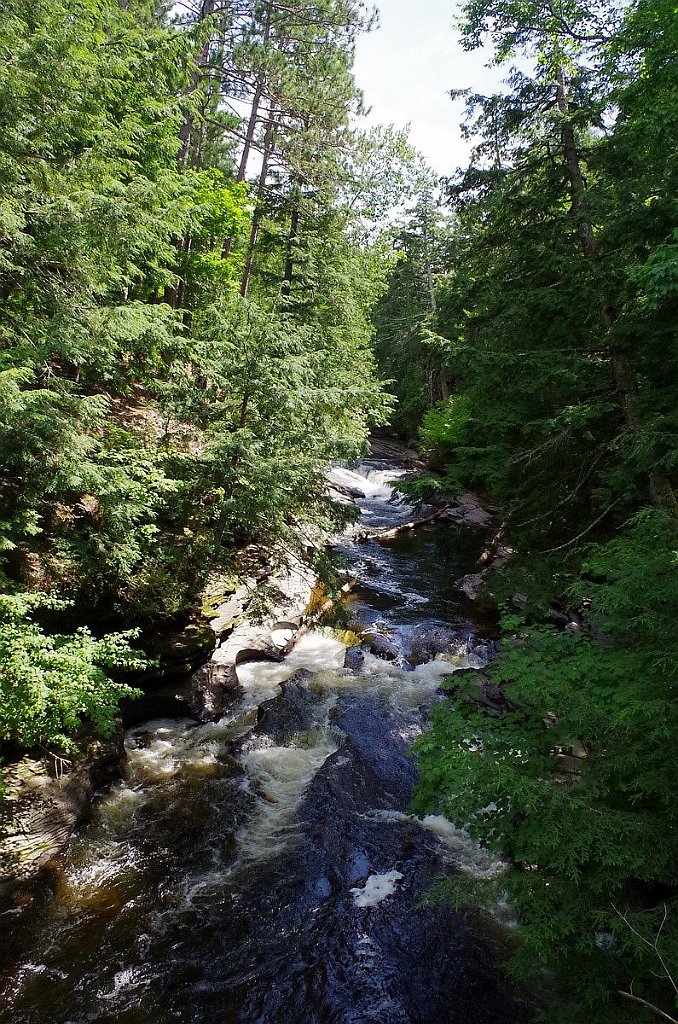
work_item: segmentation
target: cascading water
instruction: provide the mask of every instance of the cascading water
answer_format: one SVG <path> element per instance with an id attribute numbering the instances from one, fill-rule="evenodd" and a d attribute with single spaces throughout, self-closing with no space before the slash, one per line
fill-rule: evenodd
<path id="1" fill-rule="evenodd" d="M 358 668 L 345 668 L 346 648 L 329 630 L 306 635 L 282 664 L 241 664 L 230 711 L 217 723 L 199 725 L 189 720 L 155 720 L 128 731 L 126 779 L 98 801 L 94 821 L 78 834 L 53 881 L 37 894 L 28 914 L 0 919 L 4 935 L 4 1001 L 12 1024 L 64 1024 L 193 1021 L 209 1024 L 437 1024 L 466 1021 L 489 1024 L 517 1021 L 517 1013 L 478 937 L 447 906 L 420 907 L 418 903 L 443 872 L 458 870 L 483 878 L 496 877 L 504 867 L 444 819 L 431 816 L 420 821 L 406 812 L 417 772 L 407 746 L 422 729 L 442 678 L 459 669 L 484 663 L 466 639 L 473 631 L 452 582 L 474 565 L 479 539 L 445 524 L 409 534 L 388 545 L 354 543 L 350 533 L 337 545 L 359 583 L 348 604 L 356 624 L 387 636 L 395 660 L 387 662 L 367 650 Z M 361 529 L 377 529 L 408 521 L 414 510 L 392 500 L 391 484 L 403 471 L 374 460 L 354 470 L 335 468 L 333 482 L 360 492 Z"/>

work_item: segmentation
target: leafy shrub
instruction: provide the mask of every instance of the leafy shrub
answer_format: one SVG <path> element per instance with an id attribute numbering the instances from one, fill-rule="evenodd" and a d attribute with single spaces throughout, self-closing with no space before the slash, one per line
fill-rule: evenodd
<path id="1" fill-rule="evenodd" d="M 40 607 L 59 608 L 59 603 L 37 594 L 19 596 L 0 595 L 0 742 L 15 742 L 24 746 L 53 745 L 66 750 L 73 747 L 72 737 L 87 718 L 102 736 L 111 735 L 120 699 L 137 695 L 139 691 L 111 679 L 107 671 L 114 668 L 137 669 L 145 666 L 145 659 L 129 645 L 134 633 L 111 634 L 97 640 L 86 628 L 77 629 L 71 636 L 46 634 L 31 618 L 31 612 Z"/>

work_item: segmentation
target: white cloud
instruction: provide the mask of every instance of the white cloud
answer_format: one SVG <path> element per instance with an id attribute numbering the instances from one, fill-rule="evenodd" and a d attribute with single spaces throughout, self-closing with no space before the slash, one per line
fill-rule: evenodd
<path id="1" fill-rule="evenodd" d="M 391 123 L 402 129 L 409 123 L 411 141 L 439 174 L 449 174 L 458 166 L 467 163 L 470 145 L 461 137 L 459 124 L 463 108 L 461 103 L 453 103 L 449 95 L 451 89 L 471 87 L 474 92 L 494 91 L 501 76 L 497 70 L 484 67 L 489 55 L 480 51 L 465 53 L 459 43 L 459 32 L 452 27 L 457 7 L 451 0 L 380 0 L 380 28 L 360 38 L 357 45 L 355 70 L 357 83 L 364 93 L 366 107 L 371 107 L 368 124 Z"/>

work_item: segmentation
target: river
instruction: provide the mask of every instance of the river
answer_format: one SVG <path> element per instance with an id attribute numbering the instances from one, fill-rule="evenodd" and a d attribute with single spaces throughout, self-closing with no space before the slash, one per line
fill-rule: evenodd
<path id="1" fill-rule="evenodd" d="M 347 603 L 354 623 L 379 631 L 398 652 L 394 661 L 353 651 L 345 668 L 347 649 L 328 629 L 306 635 L 282 664 L 253 663 L 238 667 L 239 688 L 226 715 L 215 724 L 173 719 L 148 721 L 128 731 L 125 778 L 97 801 L 93 821 L 76 835 L 58 870 L 43 882 L 27 914 L 2 918 L 3 1003 L 12 1024 L 189 1024 L 513 1024 L 519 1015 L 479 932 L 446 905 L 418 906 L 441 874 L 460 871 L 491 878 L 503 871 L 501 863 L 440 817 L 416 819 L 407 810 L 417 771 L 408 746 L 424 727 L 442 677 L 461 667 L 482 665 L 490 645 L 483 642 L 484 627 L 460 601 L 453 580 L 473 569 L 481 539 L 473 530 L 444 523 L 411 532 L 386 545 L 341 539 L 336 548 L 360 582 Z M 413 510 L 392 501 L 390 484 L 403 470 L 373 459 L 353 470 L 335 469 L 338 481 L 361 489 L 362 526 L 378 528 L 407 521 Z"/>

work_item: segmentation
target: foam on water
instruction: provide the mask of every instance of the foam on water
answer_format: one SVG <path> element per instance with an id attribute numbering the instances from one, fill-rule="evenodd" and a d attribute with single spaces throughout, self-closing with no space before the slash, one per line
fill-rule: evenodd
<path id="1" fill-rule="evenodd" d="M 157 785 L 184 778 L 187 773 L 195 773 L 218 766 L 226 741 L 236 735 L 241 724 L 234 716 L 225 716 L 217 722 L 198 725 L 191 719 L 160 719 L 149 722 L 130 731 L 127 744 L 128 756 L 128 779 L 134 784 Z M 128 799 L 125 794 L 117 791 L 118 798 Z"/>
<path id="2" fill-rule="evenodd" d="M 404 877 L 402 873 L 394 869 L 385 873 L 370 875 L 363 888 L 357 887 L 351 889 L 355 905 L 360 908 L 372 908 L 396 892 L 396 886 Z"/>
<path id="3" fill-rule="evenodd" d="M 123 833 L 140 827 L 145 809 L 161 792 L 163 800 L 172 799 L 168 794 L 169 789 L 179 797 L 188 782 L 201 784 L 202 780 L 214 778 L 222 774 L 227 741 L 248 728 L 248 720 L 225 717 L 218 722 L 199 725 L 188 719 L 157 719 L 130 730 L 127 736 L 127 779 L 113 787 L 98 807 L 96 830 L 76 835 L 63 871 L 57 878 L 58 895 L 65 905 L 75 908 L 122 905 L 132 898 L 136 887 L 136 874 L 143 871 L 145 855 L 135 840 L 123 838 Z"/>
<path id="4" fill-rule="evenodd" d="M 237 835 L 240 862 L 245 864 L 268 859 L 280 853 L 297 833 L 294 817 L 307 787 L 326 759 L 338 749 L 338 739 L 328 728 L 297 738 L 297 744 L 280 746 L 260 742 L 244 754 L 242 762 L 247 772 L 250 786 L 260 797 L 254 816 Z"/>
<path id="5" fill-rule="evenodd" d="M 282 663 L 252 662 L 237 667 L 238 680 L 252 702 L 259 704 L 280 694 L 280 685 L 302 668 L 313 672 L 312 689 L 335 693 L 342 690 L 367 691 L 389 698 L 394 707 L 413 708 L 430 698 L 436 691 L 442 679 L 464 669 L 484 667 L 484 660 L 473 652 L 438 654 L 434 659 L 413 669 L 407 669 L 366 652 L 360 674 L 342 669 L 348 646 L 327 632 L 318 631 L 306 634 Z"/>
<path id="6" fill-rule="evenodd" d="M 377 469 L 366 466 L 353 470 L 340 466 L 333 466 L 328 472 L 329 481 L 340 486 L 352 488 L 362 491 L 366 498 L 388 500 L 392 499 L 395 481 L 406 475 L 406 469 L 397 470 L 393 468 Z"/>
<path id="7" fill-rule="evenodd" d="M 435 836 L 440 843 L 445 860 L 456 869 L 477 879 L 491 880 L 499 877 L 505 873 L 508 867 L 507 863 L 472 839 L 465 829 L 457 827 L 453 822 L 441 815 L 430 815 L 420 818 L 399 811 L 375 810 L 367 816 L 372 819 L 388 822 L 412 822 Z"/>
<path id="8" fill-rule="evenodd" d="M 460 646 L 458 653 L 442 654 L 412 670 L 367 653 L 359 673 L 343 668 L 347 646 L 326 630 L 307 633 L 282 663 L 252 662 L 236 668 L 241 694 L 233 699 L 233 712 L 214 724 L 162 718 L 128 731 L 126 778 L 99 803 L 94 824 L 74 840 L 56 888 L 60 917 L 45 930 L 41 952 L 60 964 L 57 952 L 84 920 L 105 920 L 111 931 L 92 936 L 96 953 L 107 966 L 95 979 L 95 969 L 86 983 L 107 1012 L 135 1013 L 185 940 L 191 943 L 208 910 L 223 907 L 226 914 L 242 913 L 249 886 L 259 885 L 271 866 L 265 863 L 296 844 L 301 834 L 297 814 L 310 784 L 327 759 L 337 752 L 344 738 L 331 724 L 332 709 L 343 691 L 380 697 L 393 721 L 393 733 L 408 744 L 420 733 L 425 717 L 419 709 L 430 704 L 442 679 L 464 668 L 482 668 L 484 660 Z M 376 810 L 365 816 L 385 822 L 415 822 L 429 851 L 439 851 L 439 861 L 481 880 L 499 878 L 507 866 L 446 818 L 433 815 L 418 819 L 399 811 Z M 328 475 L 335 484 L 360 490 L 362 515 L 374 529 L 412 519 L 413 507 L 395 497 L 393 485 L 407 471 L 367 464 L 356 470 L 334 466 Z M 345 536 L 350 562 L 362 583 L 400 610 L 429 601 L 425 578 L 414 575 L 414 589 L 403 583 L 403 562 L 376 544 L 358 548 Z M 280 695 L 282 685 L 303 668 L 313 674 L 297 682 L 317 695 L 303 703 L 305 715 L 310 707 L 313 725 L 283 738 L 276 730 L 274 739 L 254 729 L 261 704 Z M 395 908 L 403 874 L 396 867 L 370 876 L 350 891 L 356 909 L 367 911 L 390 899 Z M 28 962 L 17 981 L 44 973 L 58 978 L 58 966 Z M 282 624 L 271 637 L 280 648 L 290 639 L 291 630 Z M 400 1021 L 387 998 L 380 1020 Z M 81 983 L 68 959 L 68 980 L 74 992 Z M 510 916 L 510 907 L 497 904 L 497 919 Z M 363 957 L 371 951 L 370 937 L 361 938 Z M 338 767 L 351 761 L 340 751 L 333 763 Z M 235 750 L 242 774 L 232 762 Z M 367 912 L 360 923 L 372 920 Z M 223 660 L 232 653 L 224 647 Z"/>
<path id="9" fill-rule="evenodd" d="M 436 655 L 433 660 L 409 670 L 391 662 L 387 662 L 371 654 L 366 654 L 362 669 L 365 688 L 374 690 L 385 696 L 389 696 L 393 704 L 404 708 L 417 706 L 431 697 L 437 690 L 442 680 L 458 671 L 469 668 L 480 668 L 483 664 L 482 659 L 472 653 L 468 654 L 444 654 Z"/>
<path id="10" fill-rule="evenodd" d="M 302 669 L 316 673 L 325 670 L 337 670 L 342 669 L 347 646 L 333 637 L 321 632 L 313 632 L 305 634 L 282 663 L 251 662 L 239 665 L 236 669 L 237 679 L 251 704 L 257 705 L 278 695 L 280 691 L 280 684 L 291 678 L 295 673 Z"/>

